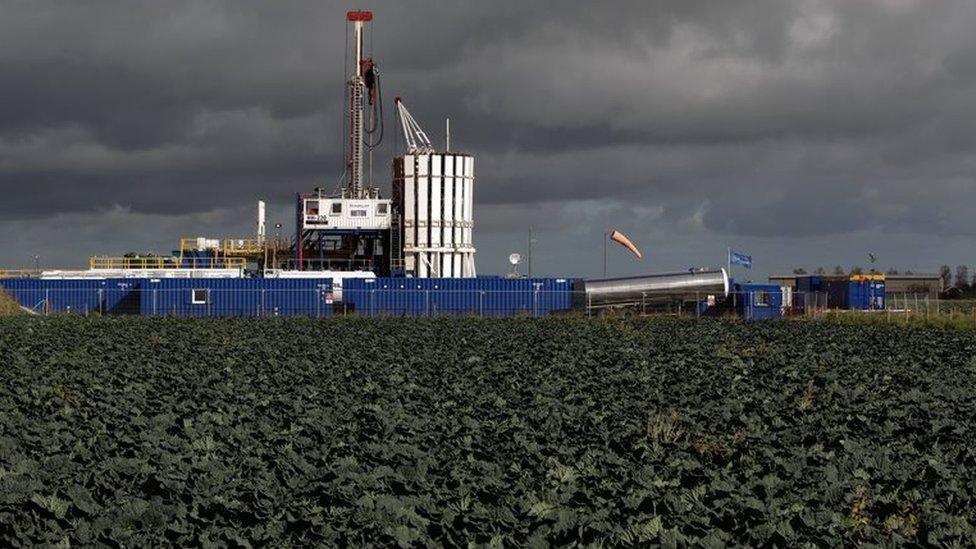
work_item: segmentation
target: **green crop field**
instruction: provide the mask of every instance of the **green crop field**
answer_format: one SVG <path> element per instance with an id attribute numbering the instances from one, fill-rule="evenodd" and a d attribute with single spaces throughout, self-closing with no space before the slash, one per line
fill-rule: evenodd
<path id="1" fill-rule="evenodd" d="M 17 316 L 0 319 L 0 545 L 216 546 L 379 545 L 667 545 L 830 546 L 868 542 L 972 546 L 976 536 L 976 332 L 805 321 L 749 324 L 731 321 L 536 319 L 485 320 L 467 319 L 202 320 Z"/>

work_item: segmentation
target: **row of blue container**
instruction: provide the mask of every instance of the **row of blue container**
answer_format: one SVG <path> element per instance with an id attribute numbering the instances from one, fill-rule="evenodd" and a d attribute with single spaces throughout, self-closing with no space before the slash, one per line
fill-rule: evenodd
<path id="1" fill-rule="evenodd" d="M 154 316 L 328 316 L 336 312 L 367 315 L 416 316 L 452 315 L 506 316 L 520 315 L 539 316 L 572 308 L 572 281 L 567 279 L 512 279 L 492 278 L 456 279 L 346 279 L 344 291 L 334 291 L 331 279 L 126 279 L 72 280 L 0 279 L 0 286 L 26 309 L 41 313 L 62 312 L 84 314 L 138 314 Z"/>
<path id="2" fill-rule="evenodd" d="M 573 281 L 568 279 L 539 278 L 527 279 L 484 278 L 462 279 L 432 279 L 378 278 L 374 279 L 345 279 L 342 294 L 343 303 L 361 315 L 403 315 L 414 316 L 447 315 L 510 316 L 516 315 L 543 316 L 552 312 L 572 309 Z"/>
<path id="3" fill-rule="evenodd" d="M 797 276 L 795 292 L 775 284 L 749 283 L 733 285 L 734 293 L 731 298 L 739 315 L 745 319 L 766 319 L 779 317 L 789 309 L 801 311 L 812 308 L 859 310 L 883 310 L 885 306 L 885 281 L 883 275 L 875 274 L 859 275 L 827 276 L 813 275 Z"/>
<path id="4" fill-rule="evenodd" d="M 820 306 L 835 309 L 864 310 L 885 310 L 885 282 L 884 275 L 878 274 L 859 275 L 828 276 L 818 275 L 805 275 L 796 277 L 796 305 L 801 308 L 808 305 Z"/>
<path id="5" fill-rule="evenodd" d="M 130 279 L 70 280 L 0 279 L 0 287 L 23 307 L 37 313 L 118 314 L 137 314 L 161 316 L 329 316 L 333 311 L 332 279 Z"/>

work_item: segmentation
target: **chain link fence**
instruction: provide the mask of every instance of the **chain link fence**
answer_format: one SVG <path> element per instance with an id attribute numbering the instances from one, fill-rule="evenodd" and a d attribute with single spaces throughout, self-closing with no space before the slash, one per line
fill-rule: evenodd
<path id="1" fill-rule="evenodd" d="M 699 318 L 736 316 L 750 321 L 785 317 L 818 317 L 828 313 L 873 314 L 896 320 L 909 317 L 944 318 L 951 320 L 971 319 L 976 325 L 976 300 L 945 300 L 932 298 L 927 294 L 886 294 L 883 308 L 847 312 L 841 303 L 834 303 L 826 292 L 736 291 L 725 296 L 701 293 L 674 295 L 645 294 L 625 301 L 603 301 L 580 291 L 549 291 L 541 289 L 525 291 L 377 289 L 364 290 L 318 289 L 257 290 L 100 288 L 96 289 L 17 289 L 1 290 L 24 311 L 36 314 L 128 315 L 192 317 L 227 317 L 240 316 L 263 317 L 286 316 L 324 317 L 333 316 L 464 316 L 487 317 L 568 315 L 593 316 L 621 315 L 632 316 L 665 315 Z"/>
<path id="2" fill-rule="evenodd" d="M 551 314 L 566 314 L 574 310 L 574 292 L 537 289 L 526 291 L 382 289 L 356 290 L 332 288 L 298 289 L 224 289 L 202 288 L 160 289 L 127 288 L 41 289 L 8 289 L 2 290 L 24 310 L 34 314 L 129 315 L 189 317 L 258 317 L 291 316 L 320 317 L 357 315 L 362 316 L 478 316 L 491 317 L 522 316 L 539 317 Z"/>

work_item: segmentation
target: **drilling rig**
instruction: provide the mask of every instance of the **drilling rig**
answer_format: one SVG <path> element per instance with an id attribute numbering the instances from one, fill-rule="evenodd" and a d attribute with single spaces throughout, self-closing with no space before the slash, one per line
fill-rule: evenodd
<path id="1" fill-rule="evenodd" d="M 370 53 L 365 50 L 367 25 L 371 26 L 373 15 L 370 11 L 349 11 L 346 17 L 347 25 L 352 27 L 353 43 L 346 49 L 348 73 L 345 114 L 348 131 L 345 170 L 336 188 L 330 192 L 320 187 L 309 193 L 299 193 L 296 197 L 296 233 L 294 257 L 281 267 L 291 270 L 308 271 L 370 271 L 379 276 L 389 276 L 390 236 L 392 212 L 390 200 L 382 198 L 372 179 L 372 153 L 382 140 L 384 132 L 380 72 Z"/>

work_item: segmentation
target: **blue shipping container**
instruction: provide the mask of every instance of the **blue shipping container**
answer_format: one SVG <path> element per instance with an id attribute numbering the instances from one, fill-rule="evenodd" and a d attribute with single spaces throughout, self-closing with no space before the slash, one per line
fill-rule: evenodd
<path id="1" fill-rule="evenodd" d="M 343 282 L 343 305 L 346 310 L 366 315 L 416 316 L 455 315 L 500 316 L 543 316 L 552 312 L 569 310 L 572 306 L 573 281 L 569 279 L 537 278 L 531 279 L 478 278 L 379 278 L 375 279 L 348 279 Z"/>
<path id="2" fill-rule="evenodd" d="M 829 284 L 829 307 L 853 310 L 881 310 L 885 308 L 884 296 L 885 292 L 885 281 L 881 279 L 855 275 L 850 279 L 833 280 Z"/>
<path id="3" fill-rule="evenodd" d="M 212 316 L 301 316 L 322 317 L 332 315 L 333 306 L 332 279 L 275 279 L 243 278 L 213 279 L 195 278 L 191 279 L 152 279 L 145 282 L 140 293 L 140 309 L 143 315 L 158 316 L 205 317 Z"/>
<path id="4" fill-rule="evenodd" d="M 143 281 L 138 279 L 2 279 L 0 285 L 3 289 L 24 308 L 40 313 L 111 314 L 139 314 L 138 291 Z"/>
<path id="5" fill-rule="evenodd" d="M 553 312 L 571 310 L 573 303 L 573 280 L 551 278 L 521 279 L 487 278 L 469 279 L 345 279 L 343 293 L 344 303 L 333 305 L 332 279 L 122 279 L 66 280 L 12 279 L 0 280 L 0 284 L 20 305 L 40 313 L 63 312 L 82 314 L 140 314 L 154 316 L 330 316 L 335 308 L 367 315 L 422 316 L 450 315 L 505 316 L 543 316 Z"/>
<path id="6" fill-rule="evenodd" d="M 798 276 L 796 279 L 796 292 L 793 297 L 795 307 L 803 309 L 808 306 L 813 307 L 822 302 L 822 295 L 820 300 L 817 295 L 825 292 L 824 280 L 821 275 L 811 275 L 807 276 Z"/>

